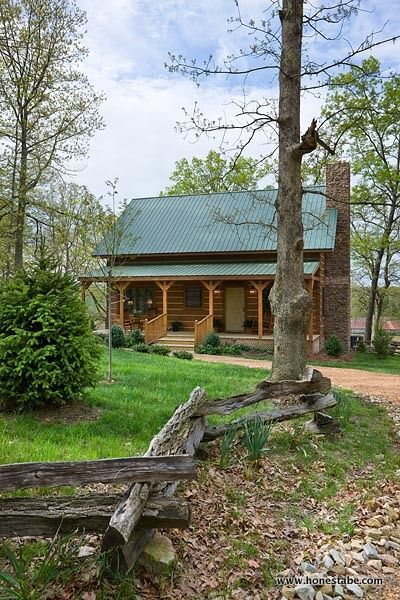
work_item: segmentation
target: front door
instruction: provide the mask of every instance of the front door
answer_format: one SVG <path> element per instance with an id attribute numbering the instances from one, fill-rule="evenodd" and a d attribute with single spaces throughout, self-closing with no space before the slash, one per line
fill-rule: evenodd
<path id="1" fill-rule="evenodd" d="M 243 331 L 243 326 L 245 311 L 245 291 L 244 287 L 227 287 L 225 290 L 225 323 L 226 331 L 231 332 L 236 332 Z"/>

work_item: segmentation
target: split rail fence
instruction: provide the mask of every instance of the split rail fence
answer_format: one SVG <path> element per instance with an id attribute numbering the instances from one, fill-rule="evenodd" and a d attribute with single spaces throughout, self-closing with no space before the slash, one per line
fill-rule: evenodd
<path id="1" fill-rule="evenodd" d="M 24 488 L 51 487 L 70 485 L 76 486 L 97 483 L 130 483 L 124 494 L 101 495 L 97 494 L 43 498 L 0 498 L 0 537 L 29 536 L 47 536 L 79 530 L 87 532 L 103 532 L 102 551 L 112 552 L 116 568 L 126 571 L 130 570 L 157 529 L 189 527 L 191 515 L 189 503 L 173 497 L 180 481 L 194 479 L 198 473 L 194 456 L 201 443 L 212 441 L 225 434 L 232 424 L 209 426 L 205 418 L 210 414 L 225 415 L 244 407 L 254 405 L 262 401 L 291 397 L 292 402 L 287 405 L 254 413 L 233 422 L 236 428 L 256 416 L 264 421 L 277 422 L 293 419 L 308 413 L 318 413 L 337 404 L 330 392 L 331 382 L 315 369 L 309 369 L 304 380 L 278 382 L 262 381 L 253 392 L 226 398 L 209 399 L 202 388 L 193 389 L 187 402 L 178 407 L 173 415 L 151 442 L 144 457 L 48 463 L 23 463 L 0 466 L 0 493 L 9 492 Z"/>

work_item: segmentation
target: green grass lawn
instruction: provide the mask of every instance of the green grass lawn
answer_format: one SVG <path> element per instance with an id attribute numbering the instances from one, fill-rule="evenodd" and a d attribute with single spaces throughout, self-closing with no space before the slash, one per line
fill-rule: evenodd
<path id="1" fill-rule="evenodd" d="M 325 366 L 341 368 L 348 368 L 392 374 L 400 375 L 400 355 L 394 355 L 384 358 L 379 358 L 375 353 L 369 353 L 353 352 L 351 361 L 336 359 L 338 360 L 326 361 L 310 360 L 309 364 L 320 366 Z"/>
<path id="2" fill-rule="evenodd" d="M 351 352 L 351 360 L 345 360 L 340 358 L 327 360 L 310 359 L 306 360 L 309 365 L 341 368 L 354 369 L 400 375 L 400 355 L 394 355 L 384 358 L 380 358 L 374 353 Z M 263 360 L 272 361 L 272 353 L 243 352 L 243 357 L 258 360 Z"/>
<path id="3" fill-rule="evenodd" d="M 290 542 L 276 546 L 273 539 L 259 555 L 258 542 L 251 546 L 251 538 L 241 535 L 243 522 L 251 521 L 254 507 L 266 502 L 274 503 L 273 517 L 278 525 L 287 521 L 312 533 L 342 536 L 354 532 L 354 497 L 373 498 L 382 480 L 396 481 L 400 462 L 400 455 L 393 433 L 393 426 L 382 405 L 365 403 L 342 390 L 339 406 L 329 411 L 341 422 L 341 433 L 317 437 L 305 431 L 302 425 L 310 416 L 274 427 L 268 441 L 264 467 L 253 467 L 245 458 L 239 442 L 231 445 L 233 452 L 233 469 L 221 470 L 221 448 L 214 446 L 202 468 L 199 479 L 200 487 L 206 486 L 210 465 L 219 484 L 212 488 L 217 503 L 225 492 L 224 510 L 233 511 L 234 519 L 224 532 L 232 549 L 229 553 L 216 549 L 224 558 L 219 565 L 221 594 L 231 573 L 232 563 L 246 566 L 248 555 L 260 561 L 264 587 L 273 585 L 275 574 L 289 563 Z M 169 418 L 177 405 L 185 401 L 193 388 L 199 385 L 206 389 L 210 397 L 225 396 L 251 390 L 266 374 L 265 370 L 195 361 L 115 350 L 114 355 L 114 383 L 110 385 L 101 381 L 95 389 L 88 392 L 84 403 L 101 414 L 97 420 L 82 420 L 66 424 L 53 419 L 51 414 L 0 415 L 0 462 L 78 459 L 136 455 L 143 453 L 151 439 Z M 18 589 L 27 589 L 26 594 L 2 596 L 2 584 L 0 580 L 0 596 L 41 600 L 50 580 L 56 591 L 75 584 L 77 590 L 96 590 L 96 598 L 103 600 L 113 597 L 125 600 L 137 598 L 133 576 L 111 579 L 98 569 L 102 563 L 99 557 L 77 558 L 80 540 L 75 537 L 60 538 L 51 559 L 44 560 L 50 546 L 43 540 L 10 545 L 11 550 L 19 557 L 16 562 L 7 555 L 7 544 L 0 548 L 0 571 L 16 578 Z M 101 368 L 103 377 L 106 373 L 106 355 L 104 351 Z M 173 578 L 161 585 L 175 585 Z M 84 597 L 76 590 L 74 598 Z M 21 569 L 15 577 L 16 563 Z M 245 410 L 262 409 L 260 405 Z M 209 524 L 214 533 L 212 519 Z M 251 509 L 247 515 L 247 504 Z"/>
<path id="4" fill-rule="evenodd" d="M 144 452 L 152 438 L 170 417 L 177 406 L 187 400 L 192 389 L 198 386 L 204 387 L 210 397 L 225 396 L 250 390 L 265 376 L 267 371 L 227 365 L 220 365 L 174 358 L 114 350 L 114 383 L 110 385 L 104 381 L 107 372 L 106 353 L 104 352 L 101 369 L 103 379 L 95 389 L 87 391 L 86 402 L 91 406 L 100 410 L 100 417 L 96 420 L 83 420 L 67 424 L 47 421 L 35 413 L 14 416 L 0 415 L 0 463 L 89 459 L 136 455 Z"/>

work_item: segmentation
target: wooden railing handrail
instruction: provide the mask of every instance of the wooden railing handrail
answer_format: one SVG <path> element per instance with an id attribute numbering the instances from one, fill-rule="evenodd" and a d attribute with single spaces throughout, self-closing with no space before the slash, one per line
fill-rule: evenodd
<path id="1" fill-rule="evenodd" d="M 161 337 L 165 335 L 167 331 L 167 313 L 163 313 L 150 320 L 146 319 L 144 322 L 144 329 L 145 343 L 148 344 L 153 342 L 157 340 Z"/>
<path id="2" fill-rule="evenodd" d="M 194 341 L 195 345 L 200 344 L 207 333 L 211 332 L 213 329 L 213 314 L 209 314 L 199 321 L 195 320 L 194 325 Z"/>
<path id="3" fill-rule="evenodd" d="M 195 323 L 197 323 L 198 326 L 202 324 L 211 317 L 214 317 L 212 316 L 214 315 L 210 314 L 206 316 L 201 320 L 199 321 L 196 320 Z"/>
<path id="4" fill-rule="evenodd" d="M 167 313 L 164 313 L 157 316 L 150 320 L 146 319 L 145 322 L 147 322 L 148 325 L 152 324 L 163 317 L 166 316 Z"/>

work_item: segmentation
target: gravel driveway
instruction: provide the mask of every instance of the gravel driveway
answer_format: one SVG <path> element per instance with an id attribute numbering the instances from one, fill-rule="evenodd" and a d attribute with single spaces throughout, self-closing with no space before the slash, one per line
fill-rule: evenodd
<path id="1" fill-rule="evenodd" d="M 342 387 L 346 387 L 360 393 L 375 396 L 384 397 L 392 401 L 400 403 L 400 374 L 396 375 L 343 368 L 337 368 L 321 366 L 317 366 L 316 369 L 320 370 L 323 374 L 331 379 L 333 385 Z M 195 354 L 195 359 L 211 362 L 233 364 L 255 368 L 271 368 L 271 361 L 247 359 L 239 357 L 221 356 L 205 355 Z"/>

